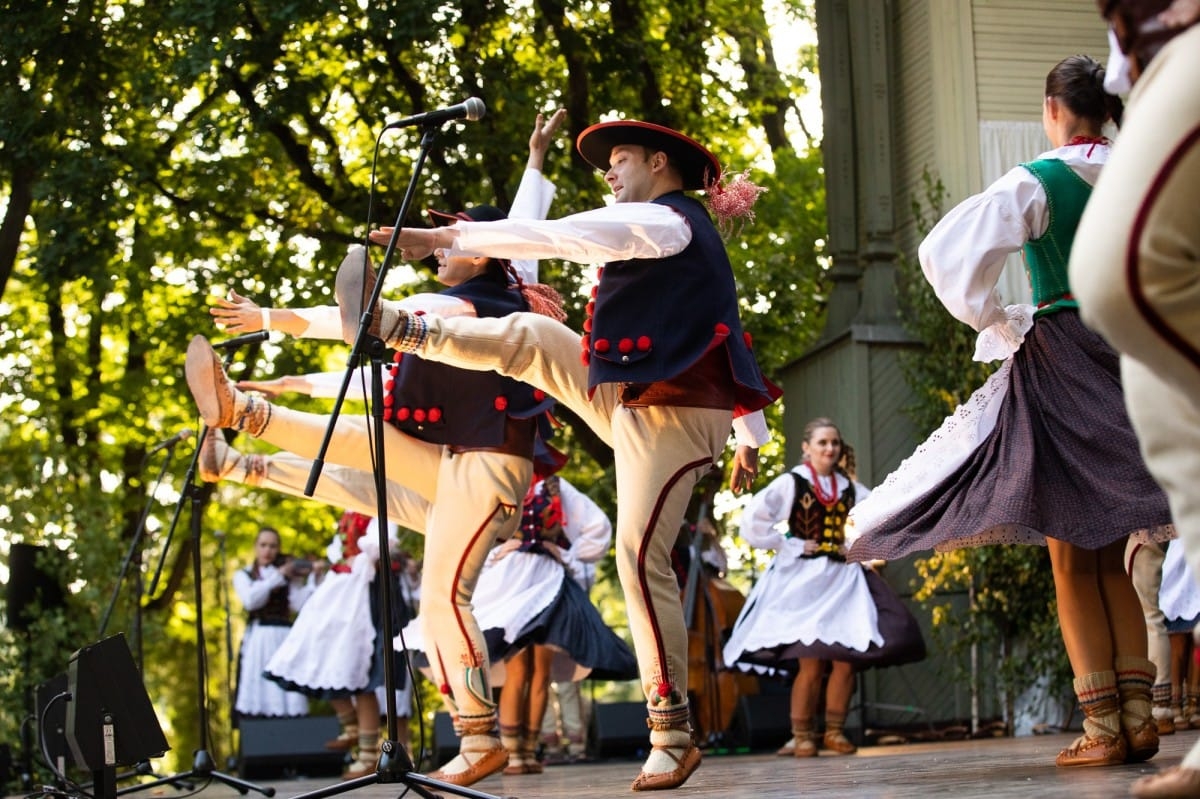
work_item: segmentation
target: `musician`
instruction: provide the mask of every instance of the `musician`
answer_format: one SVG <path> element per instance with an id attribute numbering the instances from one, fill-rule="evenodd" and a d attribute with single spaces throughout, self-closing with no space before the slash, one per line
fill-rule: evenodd
<path id="1" fill-rule="evenodd" d="M 312 593 L 314 587 L 312 579 L 313 569 L 310 563 L 281 555 L 281 535 L 273 528 L 264 526 L 259 530 L 254 543 L 255 555 L 253 564 L 235 572 L 232 580 L 234 591 L 250 617 L 239 650 L 235 712 L 237 716 L 286 717 L 305 716 L 309 711 L 308 699 L 304 694 L 287 690 L 262 676 L 264 666 L 286 638 L 294 616 Z"/>

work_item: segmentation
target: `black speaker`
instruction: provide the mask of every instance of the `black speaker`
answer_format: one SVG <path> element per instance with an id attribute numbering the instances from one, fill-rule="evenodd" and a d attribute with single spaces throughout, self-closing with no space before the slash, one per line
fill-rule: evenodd
<path id="1" fill-rule="evenodd" d="M 459 751 L 461 740 L 454 728 L 451 716 L 448 712 L 440 711 L 435 714 L 433 732 L 433 759 L 435 767 L 439 767 L 450 761 Z"/>
<path id="2" fill-rule="evenodd" d="M 76 764 L 94 772 L 115 766 L 132 766 L 141 761 L 163 755 L 169 748 L 124 636 L 118 634 L 76 651 L 70 659 L 67 674 L 67 686 L 72 696 L 66 707 L 66 738 Z"/>
<path id="3" fill-rule="evenodd" d="M 43 611 L 63 606 L 63 589 L 55 577 L 38 565 L 39 556 L 46 557 L 55 550 L 24 543 L 13 543 L 10 548 L 8 563 L 9 577 L 6 587 L 6 604 L 7 624 L 9 629 L 26 631 L 35 616 L 35 607 Z"/>
<path id="4" fill-rule="evenodd" d="M 75 765 L 66 736 L 67 705 L 70 701 L 65 698 L 58 698 L 68 689 L 68 674 L 64 672 L 37 686 L 35 690 L 35 706 L 37 711 L 36 728 L 42 747 L 61 773 L 66 771 L 66 767 Z"/>
<path id="5" fill-rule="evenodd" d="M 242 717 L 239 722 L 239 776 L 246 780 L 285 775 L 317 776 L 322 775 L 340 775 L 345 765 L 346 753 L 326 749 L 324 743 L 338 737 L 341 729 L 335 716 L 305 716 L 301 717 L 269 718 Z"/>
<path id="6" fill-rule="evenodd" d="M 757 750 L 780 747 L 791 737 L 790 707 L 788 698 L 767 693 L 740 696 L 730 728 L 730 737 L 735 746 Z"/>
<path id="7" fill-rule="evenodd" d="M 599 758 L 623 756 L 636 757 L 645 753 L 649 747 L 649 731 L 646 724 L 648 714 L 646 702 L 635 701 L 601 704 L 594 704 L 589 737 L 589 745 L 592 755 Z"/>

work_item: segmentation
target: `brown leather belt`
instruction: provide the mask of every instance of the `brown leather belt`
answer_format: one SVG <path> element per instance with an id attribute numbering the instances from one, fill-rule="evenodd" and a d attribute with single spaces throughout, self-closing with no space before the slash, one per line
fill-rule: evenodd
<path id="1" fill-rule="evenodd" d="M 510 417 L 506 418 L 504 441 L 498 446 L 477 446 L 447 445 L 447 449 L 454 454 L 460 454 L 468 452 L 492 452 L 517 456 L 532 460 L 534 452 L 534 444 L 536 432 L 536 420 L 532 418 L 528 419 L 520 419 Z"/>

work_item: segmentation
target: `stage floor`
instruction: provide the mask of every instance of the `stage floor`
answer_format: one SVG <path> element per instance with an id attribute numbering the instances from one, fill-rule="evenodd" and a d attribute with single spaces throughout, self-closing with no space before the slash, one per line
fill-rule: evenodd
<path id="1" fill-rule="evenodd" d="M 1164 737 L 1159 755 L 1147 763 L 1110 768 L 1057 769 L 1053 757 L 1074 738 L 1068 734 L 866 747 L 853 756 L 825 756 L 801 760 L 764 754 L 707 756 L 701 767 L 683 788 L 652 795 L 721 799 L 781 799 L 799 796 L 929 799 L 936 797 L 1027 797 L 1075 799 L 1112 799 L 1129 795 L 1129 786 L 1140 776 L 1178 764 L 1200 733 L 1188 731 Z M 472 786 L 473 790 L 498 797 L 522 799 L 606 799 L 633 795 L 628 786 L 638 772 L 639 761 L 611 759 L 598 762 L 548 766 L 542 775 L 494 776 Z M 343 788 L 336 778 L 300 779 L 258 782 L 257 785 L 275 788 L 278 799 L 290 799 L 316 791 Z M 364 799 L 397 799 L 406 793 L 404 783 L 375 783 L 339 795 Z M 198 792 L 209 799 L 234 799 L 241 794 L 216 780 Z M 135 795 L 168 798 L 190 795 L 174 789 L 158 787 Z M 446 799 L 458 795 L 442 791 Z"/>

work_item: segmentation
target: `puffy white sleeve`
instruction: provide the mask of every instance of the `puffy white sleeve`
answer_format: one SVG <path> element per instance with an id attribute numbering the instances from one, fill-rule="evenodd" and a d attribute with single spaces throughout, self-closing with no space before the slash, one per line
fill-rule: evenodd
<path id="1" fill-rule="evenodd" d="M 265 606 L 272 591 L 286 583 L 286 578 L 275 568 L 269 566 L 260 568 L 260 579 L 255 580 L 244 570 L 240 569 L 233 575 L 233 588 L 246 611 L 253 611 Z"/>
<path id="2" fill-rule="evenodd" d="M 358 542 L 359 551 L 373 561 L 377 561 L 380 555 L 379 542 L 379 530 L 377 518 L 372 518 L 366 530 Z M 397 552 L 399 548 L 398 527 L 397 523 L 389 521 L 387 525 L 387 535 L 389 554 Z"/>
<path id="3" fill-rule="evenodd" d="M 761 447 L 770 441 L 771 435 L 770 430 L 766 422 L 764 413 L 760 410 L 734 417 L 732 425 L 736 442 L 740 446 L 748 446 L 756 449 Z"/>
<path id="4" fill-rule="evenodd" d="M 962 202 L 943 217 L 920 244 L 918 254 L 923 272 L 941 302 L 954 317 L 980 331 L 992 325 L 1006 323 L 1007 317 L 996 288 L 1007 256 L 1020 250 L 1028 240 L 1039 237 L 1045 230 L 1047 198 L 1040 182 L 1024 167 L 1015 167 L 981 193 Z"/>
<path id="5" fill-rule="evenodd" d="M 612 526 L 610 520 L 601 508 L 587 496 L 564 479 L 558 478 L 565 522 L 564 531 L 571 544 L 568 556 L 583 563 L 593 563 L 603 558 L 607 552 L 612 539 Z"/>
<path id="6" fill-rule="evenodd" d="M 545 220 L 556 192 L 556 186 L 538 170 L 527 168 L 524 173 L 508 215 L 511 219 L 528 219 Z M 539 266 L 536 259 L 513 258 L 511 263 L 524 283 L 538 283 Z"/>
<path id="7" fill-rule="evenodd" d="M 486 222 L 458 222 L 455 226 L 459 233 L 450 255 L 479 255 L 503 258 L 556 258 L 586 264 L 634 259 L 667 257 L 683 250 L 691 240 L 691 228 L 683 216 L 667 206 L 657 203 L 618 203 L 553 220 L 510 219 Z"/>
<path id="8" fill-rule="evenodd" d="M 788 472 L 776 478 L 764 489 L 753 496 L 742 512 L 740 524 L 740 535 L 754 548 L 778 550 L 782 548 L 785 538 L 780 525 L 786 530 L 786 522 L 795 498 L 795 478 Z"/>
<path id="9" fill-rule="evenodd" d="M 308 327 L 295 338 L 330 340 L 342 341 L 342 332 L 339 306 L 335 305 L 288 309 L 297 316 L 307 321 Z"/>
<path id="10" fill-rule="evenodd" d="M 289 607 L 291 611 L 298 612 L 315 590 L 316 586 L 310 575 L 303 583 L 298 583 L 294 582 L 289 585 Z"/>
<path id="11" fill-rule="evenodd" d="M 462 315 L 475 315 L 474 305 L 468 301 L 455 297 L 432 292 L 424 292 L 405 297 L 395 303 L 400 307 L 412 313 L 426 313 L 446 317 Z M 295 309 L 289 310 L 308 321 L 308 328 L 295 338 L 342 341 L 341 315 L 339 307 L 335 305 Z"/>

